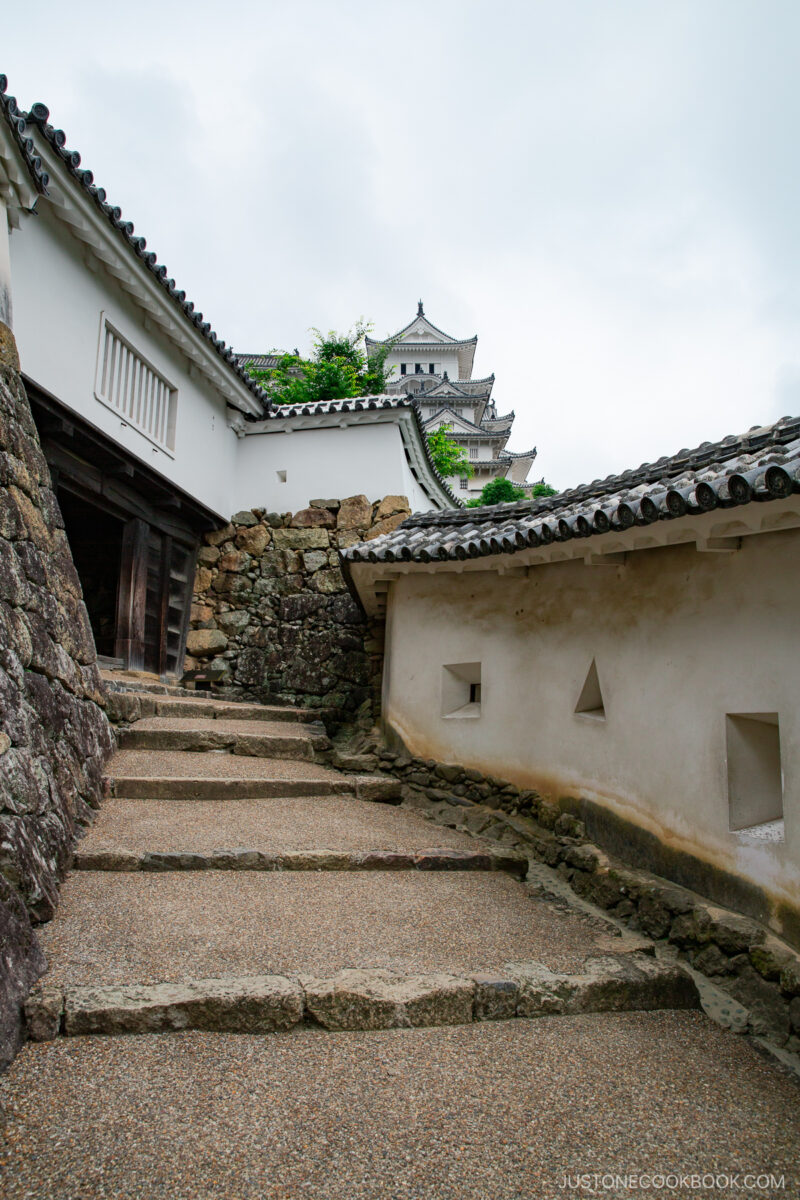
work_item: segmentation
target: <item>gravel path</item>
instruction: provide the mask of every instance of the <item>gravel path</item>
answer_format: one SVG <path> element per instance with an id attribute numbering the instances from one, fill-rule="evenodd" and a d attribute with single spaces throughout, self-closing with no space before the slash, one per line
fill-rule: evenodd
<path id="1" fill-rule="evenodd" d="M 396 807 L 365 802 L 351 797 L 324 796 L 263 800 L 197 801 L 173 801 L 116 799 L 105 801 L 92 828 L 79 844 L 79 850 L 122 849 L 133 851 L 205 851 L 243 847 L 268 852 L 299 850 L 415 850 L 436 846 L 472 850 L 497 849 L 496 844 L 432 824 L 415 812 Z"/>
<path id="2" fill-rule="evenodd" d="M 555 970 L 575 972 L 588 955 L 609 951 L 615 942 L 575 916 L 529 894 L 525 886 L 500 873 L 344 872 L 279 873 L 206 871 L 162 874 L 75 872 L 66 882 L 56 917 L 39 932 L 50 967 L 47 981 L 77 984 L 152 983 L 231 974 L 294 973 L 326 974 L 345 967 L 381 967 L 407 971 L 446 971 L 458 973 L 498 966 L 510 960 L 538 960 Z"/>
<path id="3" fill-rule="evenodd" d="M 263 1038 L 240 1035 L 171 1034 L 121 1038 L 79 1038 L 26 1046 L 0 1085 L 7 1121 L 0 1156 L 4 1200 L 404 1200 L 552 1200 L 593 1195 L 586 1189 L 563 1189 L 563 1177 L 581 1172 L 745 1172 L 786 1174 L 782 1191 L 607 1190 L 594 1193 L 610 1197 L 758 1196 L 795 1198 L 799 1195 L 800 1091 L 742 1041 L 719 1030 L 699 1014 L 660 1012 L 519 1021 L 485 1026 L 341 1034 L 305 1030 Z"/>

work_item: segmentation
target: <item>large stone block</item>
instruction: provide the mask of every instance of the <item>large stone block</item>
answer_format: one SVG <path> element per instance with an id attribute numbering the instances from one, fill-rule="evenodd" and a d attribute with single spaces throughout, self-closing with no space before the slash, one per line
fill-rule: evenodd
<path id="1" fill-rule="evenodd" d="M 273 538 L 276 548 L 290 550 L 328 549 L 330 543 L 330 537 L 327 529 L 317 528 L 300 529 L 283 528 L 274 530 Z"/>
<path id="2" fill-rule="evenodd" d="M 207 658 L 226 649 L 228 644 L 228 637 L 220 630 L 191 630 L 187 637 L 187 651 L 196 658 Z"/>
<path id="3" fill-rule="evenodd" d="M 337 528 L 341 530 L 364 529 L 370 526 L 372 522 L 372 506 L 365 495 L 361 494 L 343 500 L 337 515 Z"/>
<path id="4" fill-rule="evenodd" d="M 363 1030 L 460 1024 L 472 1022 L 475 983 L 471 980 L 444 974 L 402 976 L 392 971 L 347 969 L 328 979 L 317 979 L 307 976 L 301 977 L 307 1012 L 324 1027 L 333 1030 Z"/>
<path id="5" fill-rule="evenodd" d="M 198 980 L 186 983 L 165 983 L 147 986 L 80 988 L 67 989 L 64 1003 L 64 1030 L 67 1035 L 92 1034 L 147 1033 L 184 1029 L 261 1034 L 289 1029 L 300 1021 L 303 1015 L 303 992 L 296 982 L 281 976 L 264 975 Z"/>
<path id="6" fill-rule="evenodd" d="M 396 495 L 388 495 L 380 501 L 375 510 L 373 518 L 376 522 L 392 516 L 398 513 L 402 513 L 406 515 L 410 515 L 410 506 L 407 497 Z"/>
<path id="7" fill-rule="evenodd" d="M 317 571 L 313 579 L 313 585 L 316 590 L 325 594 L 334 594 L 345 590 L 346 586 L 342 572 L 337 568 L 332 569 L 326 569 Z"/>
<path id="8" fill-rule="evenodd" d="M 32 986 L 46 968 L 46 960 L 33 932 L 29 917 L 21 900 L 11 885 L 0 874 L 0 945 L 2 949 L 0 956 L 0 1073 L 9 1065 L 19 1047 L 23 1036 L 22 1005 Z"/>
<path id="9" fill-rule="evenodd" d="M 271 541 L 271 532 L 263 525 L 259 524 L 252 527 L 244 527 L 239 530 L 236 537 L 236 544 L 243 552 L 256 558 L 262 555 Z"/>
<path id="10" fill-rule="evenodd" d="M 392 532 L 400 526 L 410 514 L 408 513 L 398 513 L 377 522 L 365 533 L 364 540 L 368 541 Z"/>
<path id="11" fill-rule="evenodd" d="M 324 528 L 331 529 L 335 527 L 336 521 L 334 514 L 325 508 L 316 506 L 303 509 L 294 514 L 290 523 L 290 528 Z"/>

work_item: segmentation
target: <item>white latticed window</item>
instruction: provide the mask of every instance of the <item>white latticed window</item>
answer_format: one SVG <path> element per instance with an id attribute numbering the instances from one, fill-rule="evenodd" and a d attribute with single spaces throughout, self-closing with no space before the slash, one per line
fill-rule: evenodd
<path id="1" fill-rule="evenodd" d="M 102 318 L 95 390 L 96 398 L 112 410 L 156 445 L 170 452 L 174 450 L 177 401 L 177 389 L 155 368 L 143 358 L 106 318 L 104 314 Z"/>
<path id="2" fill-rule="evenodd" d="M 470 447 L 469 451 L 469 455 L 470 459 L 478 459 L 478 447 Z"/>

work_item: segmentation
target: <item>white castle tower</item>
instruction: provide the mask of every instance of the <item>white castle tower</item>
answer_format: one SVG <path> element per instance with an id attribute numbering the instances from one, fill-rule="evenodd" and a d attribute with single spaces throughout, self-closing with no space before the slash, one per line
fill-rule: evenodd
<path id="1" fill-rule="evenodd" d="M 416 317 L 389 340 L 394 343 L 387 357 L 387 366 L 391 368 L 388 387 L 390 393 L 404 392 L 417 398 L 426 431 L 431 433 L 445 423 L 452 426 L 452 439 L 465 449 L 475 473 L 471 478 L 457 477 L 447 480 L 455 493 L 466 500 L 477 496 L 485 484 L 497 477 L 507 477 L 518 486 L 525 488 L 528 474 L 536 456 L 536 449 L 516 453 L 506 450 L 515 415 L 513 411 L 499 417 L 492 396 L 495 374 L 479 379 L 472 379 L 473 361 L 478 338 L 459 339 L 445 333 L 427 318 L 420 300 Z M 386 343 L 366 338 L 367 352 L 372 353 Z"/>

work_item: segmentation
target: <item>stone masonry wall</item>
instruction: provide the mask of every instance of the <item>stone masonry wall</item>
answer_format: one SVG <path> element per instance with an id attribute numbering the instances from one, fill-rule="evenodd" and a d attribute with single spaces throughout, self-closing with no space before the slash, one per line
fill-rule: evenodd
<path id="1" fill-rule="evenodd" d="M 205 544 L 199 551 L 190 631 L 187 640 L 187 670 L 204 664 L 224 671 L 222 683 L 230 694 L 267 703 L 280 702 L 328 709 L 334 720 L 372 719 L 379 711 L 384 629 L 369 624 L 350 594 L 339 566 L 338 550 L 395 529 L 410 513 L 406 497 L 388 496 L 374 504 L 360 494 L 343 500 L 317 499 L 295 514 L 248 510 L 235 514 L 226 527 L 205 535 Z"/>
<path id="2" fill-rule="evenodd" d="M 583 821 L 572 810 L 572 798 L 556 800 L 470 768 L 418 758 L 387 748 L 378 730 L 339 742 L 333 761 L 338 768 L 352 771 L 381 770 L 401 781 L 405 803 L 420 809 L 435 822 L 498 842 L 556 870 L 576 894 L 608 912 L 610 916 L 645 934 L 705 977 L 733 1004 L 721 1003 L 722 1020 L 738 1032 L 760 1036 L 796 1055 L 800 1054 L 800 953 L 753 919 L 713 904 L 694 892 L 616 860 L 589 841 Z"/>
<path id="3" fill-rule="evenodd" d="M 60 513 L 22 382 L 13 364 L 0 364 L 0 1071 L 11 1060 L 21 1037 L 20 1004 L 45 965 L 32 926 L 51 917 L 57 904 L 59 883 L 69 864 L 76 833 L 101 801 L 104 764 L 114 742 L 103 708 L 104 699 L 90 626 Z"/>

